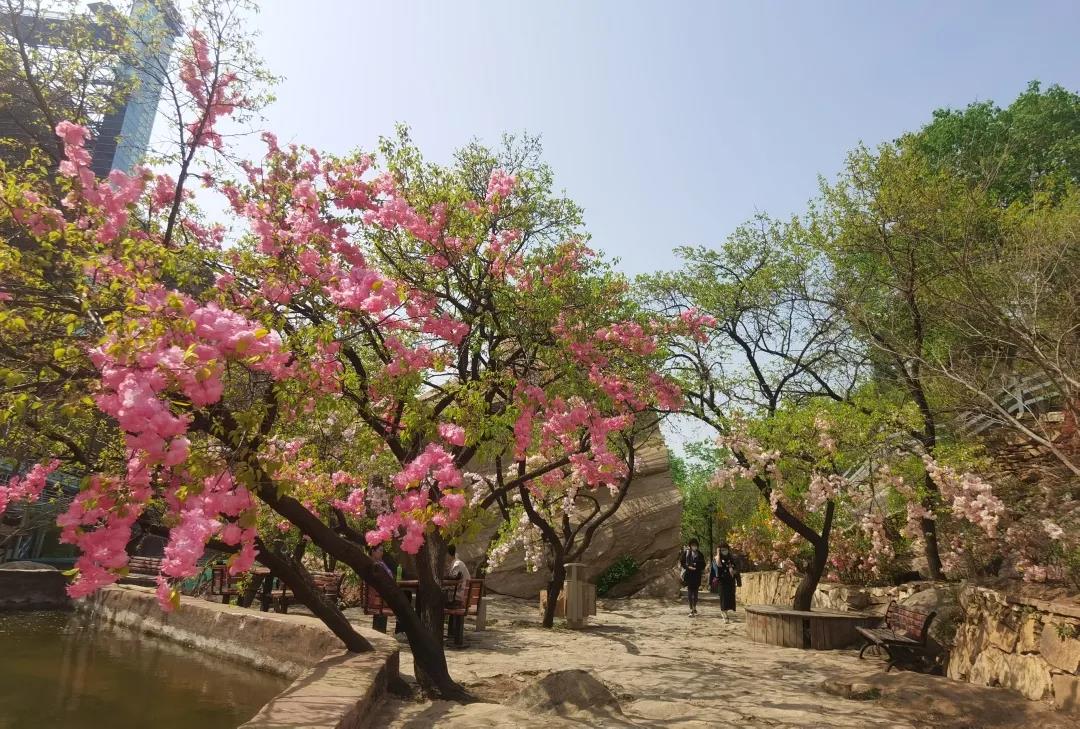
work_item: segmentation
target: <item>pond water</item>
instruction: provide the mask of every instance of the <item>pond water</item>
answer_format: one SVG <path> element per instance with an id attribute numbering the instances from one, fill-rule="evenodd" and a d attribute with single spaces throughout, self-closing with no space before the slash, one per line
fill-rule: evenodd
<path id="1" fill-rule="evenodd" d="M 215 657 L 206 656 L 170 642 L 116 628 L 95 625 L 86 614 L 59 612 L 0 613 L 0 729 L 96 729 L 173 728 L 232 729 L 251 718 L 259 708 L 287 686 L 288 680 Z"/>

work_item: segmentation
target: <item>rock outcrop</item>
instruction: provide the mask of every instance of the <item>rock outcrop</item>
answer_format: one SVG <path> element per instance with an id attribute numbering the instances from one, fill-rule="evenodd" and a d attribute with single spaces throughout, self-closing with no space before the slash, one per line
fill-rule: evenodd
<path id="1" fill-rule="evenodd" d="M 612 589 L 608 597 L 647 596 L 673 596 L 678 588 L 678 573 L 674 568 L 680 544 L 681 496 L 672 480 L 665 443 L 657 435 L 640 452 L 637 460 L 638 474 L 618 511 L 598 529 L 584 558 L 586 579 L 592 581 L 624 555 L 630 555 L 640 566 L 635 574 Z M 500 566 L 488 573 L 486 585 L 491 592 L 523 598 L 536 598 L 546 586 L 547 575 L 543 572 L 529 572 L 525 569 L 522 550 L 512 551 Z M 478 564 L 498 524 L 492 524 L 460 549 L 468 565 Z M 605 488 L 595 492 L 602 508 L 610 503 L 610 496 Z"/>

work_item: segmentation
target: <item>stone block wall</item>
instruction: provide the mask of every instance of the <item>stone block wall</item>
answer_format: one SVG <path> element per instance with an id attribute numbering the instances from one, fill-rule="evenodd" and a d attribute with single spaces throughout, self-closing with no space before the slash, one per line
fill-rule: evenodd
<path id="1" fill-rule="evenodd" d="M 1030 700 L 1052 700 L 1058 709 L 1080 716 L 1080 605 L 1007 595 L 1000 591 L 967 585 L 959 592 L 964 621 L 958 627 L 948 667 L 948 677 L 984 686 L 1001 686 L 1021 693 Z"/>
<path id="2" fill-rule="evenodd" d="M 63 609 L 70 607 L 70 601 L 66 593 L 67 580 L 61 572 L 46 566 L 39 566 L 12 568 L 5 566 L 0 572 L 0 610 L 18 610 Z"/>
<path id="3" fill-rule="evenodd" d="M 388 687 L 398 679 L 399 647 L 391 638 L 364 628 L 356 628 L 375 647 L 372 652 L 350 653 L 344 650 L 339 640 L 315 617 L 268 613 L 181 596 L 179 608 L 167 614 L 160 610 L 153 590 L 135 586 L 109 586 L 75 603 L 76 609 L 91 612 L 95 619 L 170 640 L 190 648 L 294 679 L 293 683 L 258 712 L 242 729 L 281 729 L 285 727 L 304 727 L 308 729 L 369 729 Z"/>
<path id="4" fill-rule="evenodd" d="M 820 583 L 815 593 L 812 605 L 814 609 L 845 612 L 852 611 L 883 615 L 890 601 L 902 602 L 912 595 L 932 587 L 933 582 L 919 581 L 896 586 L 865 587 L 832 583 Z M 801 577 L 779 571 L 746 572 L 742 576 L 743 587 L 737 592 L 738 601 L 746 605 L 791 605 Z"/>

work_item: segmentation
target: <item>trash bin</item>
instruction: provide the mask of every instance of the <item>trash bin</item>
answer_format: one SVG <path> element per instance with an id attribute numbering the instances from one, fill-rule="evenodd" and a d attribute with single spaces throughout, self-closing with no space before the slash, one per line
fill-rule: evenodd
<path id="1" fill-rule="evenodd" d="M 565 615 L 568 627 L 575 629 L 580 629 L 584 627 L 588 616 L 596 616 L 596 586 L 584 580 L 584 570 L 586 566 L 584 563 L 566 563 L 565 601 Z"/>

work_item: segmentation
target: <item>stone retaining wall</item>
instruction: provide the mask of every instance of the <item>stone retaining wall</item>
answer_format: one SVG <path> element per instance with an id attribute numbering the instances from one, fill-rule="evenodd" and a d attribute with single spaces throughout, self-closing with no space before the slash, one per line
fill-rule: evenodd
<path id="1" fill-rule="evenodd" d="M 68 609 L 71 602 L 66 593 L 66 580 L 63 573 L 50 567 L 34 568 L 0 569 L 0 611 L 9 610 L 25 610 Z"/>
<path id="2" fill-rule="evenodd" d="M 948 677 L 984 686 L 1001 686 L 1017 691 L 1032 700 L 1052 700 L 1058 709 L 1080 715 L 1080 607 L 1074 603 L 1058 603 L 1024 597 L 1011 596 L 999 591 L 966 585 L 960 592 L 960 603 L 963 609 L 963 621 L 958 628 L 948 667 Z"/>
<path id="3" fill-rule="evenodd" d="M 76 601 L 76 608 L 90 612 L 99 620 L 171 640 L 202 652 L 217 655 L 293 679 L 293 683 L 260 711 L 252 720 L 242 726 L 246 729 L 265 729 L 303 726 L 315 728 L 360 729 L 367 727 L 390 681 L 397 680 L 399 653 L 396 642 L 370 630 L 358 629 L 375 648 L 374 652 L 355 654 L 344 651 L 339 640 L 318 620 L 307 616 L 266 613 L 182 596 L 179 608 L 167 614 L 159 608 L 153 590 L 134 586 L 107 587 L 83 600 Z"/>
<path id="4" fill-rule="evenodd" d="M 900 602 L 914 594 L 934 586 L 932 582 L 918 581 L 896 586 L 864 587 L 831 583 L 819 583 L 812 602 L 813 609 L 866 612 L 883 615 L 889 603 L 894 600 Z M 791 606 L 801 577 L 779 571 L 746 572 L 742 576 L 742 588 L 737 591 L 738 601 L 745 605 L 772 605 Z"/>

